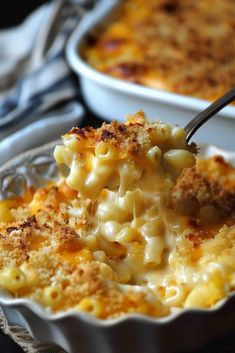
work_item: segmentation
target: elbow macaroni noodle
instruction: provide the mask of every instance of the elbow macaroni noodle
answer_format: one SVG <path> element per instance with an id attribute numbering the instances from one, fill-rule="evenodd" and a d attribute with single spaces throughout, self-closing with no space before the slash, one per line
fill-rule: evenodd
<path id="1" fill-rule="evenodd" d="M 234 286 L 235 260 L 234 262 L 235 240 L 233 225 L 228 229 L 218 228 L 216 233 L 211 220 L 218 212 L 213 205 L 202 206 L 198 213 L 202 223 L 200 231 L 215 232 L 215 236 L 206 238 L 201 242 L 191 234 L 200 226 L 194 226 L 190 218 L 179 213 L 171 204 L 172 192 L 177 179 L 184 168 L 192 168 L 196 162 L 192 146 L 187 146 L 183 129 L 158 122 L 148 122 L 142 112 L 130 117 L 126 123 L 105 124 L 99 129 L 95 130 L 91 128 L 73 129 L 63 137 L 64 146 L 56 146 L 54 159 L 70 168 L 66 180 L 59 180 L 56 184 L 36 191 L 31 197 L 22 197 L 17 200 L 0 202 L 0 282 L 0 286 L 15 296 L 25 296 L 33 299 L 54 311 L 72 309 L 84 311 L 103 319 L 114 317 L 130 312 L 137 312 L 157 317 L 168 315 L 174 307 L 211 307 L 230 292 Z M 222 247 L 225 253 L 217 250 Z"/>

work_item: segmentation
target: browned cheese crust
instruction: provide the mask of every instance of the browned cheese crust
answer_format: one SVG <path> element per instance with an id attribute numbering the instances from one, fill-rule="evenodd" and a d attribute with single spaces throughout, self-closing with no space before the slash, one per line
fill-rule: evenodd
<path id="1" fill-rule="evenodd" d="M 85 60 L 99 71 L 117 78 L 158 89 L 162 89 L 181 94 L 213 100 L 235 86 L 235 8 L 233 0 L 216 0 L 212 2 L 208 0 L 127 0 L 122 2 L 119 8 L 107 24 L 95 34 L 91 35 L 82 53 Z"/>
<path id="2" fill-rule="evenodd" d="M 234 232 L 235 214 L 235 168 L 230 164 L 226 162 L 222 156 L 216 156 L 208 159 L 198 159 L 195 167 L 185 170 L 178 180 L 173 193 L 171 202 L 171 206 L 187 217 L 188 230 L 187 231 L 189 240 L 193 243 L 195 247 L 199 246 L 203 240 L 213 237 L 220 232 L 227 234 Z"/>

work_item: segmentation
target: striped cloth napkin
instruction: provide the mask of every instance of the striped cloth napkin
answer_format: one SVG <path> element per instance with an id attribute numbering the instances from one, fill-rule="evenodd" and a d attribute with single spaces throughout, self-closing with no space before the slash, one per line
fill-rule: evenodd
<path id="1" fill-rule="evenodd" d="M 26 150 L 54 140 L 73 126 L 79 125 L 85 110 L 80 102 L 80 94 L 77 81 L 67 64 L 65 56 L 65 46 L 68 38 L 83 16 L 93 5 L 93 1 L 85 0 L 56 0 L 42 6 L 29 16 L 21 25 L 14 28 L 0 31 L 0 166 L 16 155 Z M 0 308 L 0 328 L 16 342 L 21 346 L 24 351 L 30 353 L 63 353 L 61 349 L 49 344 L 45 345 L 35 341 L 25 329 L 8 322 Z"/>
<path id="2" fill-rule="evenodd" d="M 66 61 L 65 54 L 65 47 L 67 39 L 85 13 L 93 6 L 93 2 L 88 0 L 56 0 L 42 6 L 29 16 L 20 26 L 0 32 L 0 161 L 1 165 L 15 155 L 28 149 L 53 140 L 71 127 L 78 124 L 82 117 L 84 110 L 79 102 L 80 96 L 77 82 Z"/>

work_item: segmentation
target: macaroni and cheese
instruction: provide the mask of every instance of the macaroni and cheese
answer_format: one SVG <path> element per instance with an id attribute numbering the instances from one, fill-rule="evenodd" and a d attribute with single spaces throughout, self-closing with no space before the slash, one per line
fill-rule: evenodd
<path id="1" fill-rule="evenodd" d="M 235 283 L 235 169 L 224 161 L 222 157 L 215 157 L 208 160 L 195 159 L 196 150 L 195 145 L 187 145 L 184 130 L 176 126 L 170 126 L 159 121 L 149 122 L 143 113 L 139 112 L 133 116 L 129 116 L 126 123 L 104 124 L 96 130 L 92 128 L 74 128 L 62 137 L 64 145 L 56 146 L 55 157 L 57 163 L 67 166 L 66 177 L 61 177 L 58 181 L 38 190 L 29 189 L 25 195 L 0 202 L 0 286 L 14 296 L 31 298 L 53 311 L 73 309 L 90 313 L 102 319 L 112 318 L 134 312 L 156 317 L 169 315 L 175 308 L 200 307 L 209 308 L 233 291 Z"/>
<path id="2" fill-rule="evenodd" d="M 120 2 L 118 8 L 106 23 L 88 37 L 87 42 L 81 52 L 83 58 L 93 67 L 103 73 L 124 80 L 154 88 L 210 100 L 214 100 L 235 86 L 235 8 L 233 0 L 196 0 L 126 0 Z"/>

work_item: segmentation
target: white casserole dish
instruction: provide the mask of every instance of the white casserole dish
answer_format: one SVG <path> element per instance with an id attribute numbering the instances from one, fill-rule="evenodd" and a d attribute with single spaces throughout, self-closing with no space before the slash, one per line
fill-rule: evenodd
<path id="1" fill-rule="evenodd" d="M 15 299 L 0 290 L 0 305 L 8 320 L 27 329 L 35 339 L 43 343 L 53 342 L 69 353 L 141 353 L 145 352 L 152 353 L 180 353 L 197 351 L 209 340 L 229 334 L 235 334 L 235 318 L 234 314 L 235 304 L 235 294 L 231 294 L 228 298 L 221 300 L 214 308 L 206 310 L 190 309 L 178 310 L 173 314 L 165 318 L 155 319 L 139 315 L 129 314 L 117 319 L 102 321 L 87 314 L 78 313 L 72 310 L 65 312 L 53 314 L 35 302 L 23 298 Z M 55 144 L 55 143 L 26 152 L 7 163 L 4 167 L 0 168 L 0 200 L 23 192 L 27 186 L 32 185 L 37 187 L 44 184 L 48 180 L 58 178 L 58 171 L 54 160 L 52 156 Z M 211 146 L 202 146 L 201 153 L 205 156 L 220 154 L 235 165 L 235 152 L 227 152 Z"/>
<path id="2" fill-rule="evenodd" d="M 88 107 L 96 114 L 103 119 L 110 120 L 120 120 L 127 112 L 131 114 L 143 109 L 152 119 L 160 118 L 165 122 L 172 124 L 178 124 L 181 126 L 185 126 L 189 120 L 202 110 L 208 106 L 210 102 L 205 100 L 154 89 L 126 82 L 101 73 L 95 70 L 82 59 L 79 52 L 88 33 L 105 20 L 119 2 L 118 0 L 100 0 L 94 9 L 84 17 L 70 38 L 66 49 L 68 61 L 80 80 L 81 90 Z M 235 150 L 235 144 L 234 138 L 235 128 L 235 106 L 228 106 L 196 133 L 195 138 L 196 142 L 201 142 L 219 145 L 221 147 L 230 150 Z"/>

